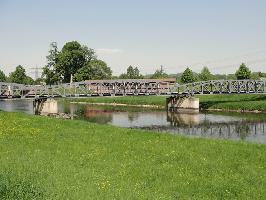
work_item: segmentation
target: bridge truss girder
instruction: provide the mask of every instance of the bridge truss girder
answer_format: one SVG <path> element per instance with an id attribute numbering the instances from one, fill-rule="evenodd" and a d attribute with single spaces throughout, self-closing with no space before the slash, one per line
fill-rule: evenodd
<path id="1" fill-rule="evenodd" d="M 76 82 L 70 84 L 50 85 L 27 85 L 8 83 L 0 83 L 0 97 L 15 97 L 28 98 L 33 97 L 33 98 L 42 96 L 45 97 L 61 97 L 84 96 L 101 96 L 110 95 L 108 96 L 117 95 L 149 95 L 154 94 L 158 95 L 163 94 L 170 94 L 170 90 L 174 85 L 174 81 L 171 82 L 158 79 L 159 80 L 151 79 L 128 79 L 124 80 L 96 80 L 92 81 Z"/>
<path id="2" fill-rule="evenodd" d="M 177 94 L 192 94 L 190 95 L 199 94 L 217 94 L 246 93 L 248 94 L 253 93 L 266 93 L 266 81 L 256 80 L 211 80 L 213 81 L 208 81 L 191 83 L 182 85 L 177 85 L 171 89 L 171 92 Z"/>

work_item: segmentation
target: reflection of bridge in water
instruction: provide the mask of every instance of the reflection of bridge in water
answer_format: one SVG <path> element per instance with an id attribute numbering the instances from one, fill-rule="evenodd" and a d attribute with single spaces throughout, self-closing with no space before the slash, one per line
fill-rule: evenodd
<path id="1" fill-rule="evenodd" d="M 233 121 L 219 122 L 211 122 L 207 119 L 200 123 L 199 115 L 195 114 L 180 114 L 171 112 L 167 112 L 167 121 L 170 122 L 171 128 L 170 129 L 174 128 L 176 132 L 187 135 L 196 136 L 218 137 L 221 138 L 241 138 L 243 139 L 247 137 L 251 137 L 255 136 L 262 135 L 266 136 L 266 124 L 265 120 L 263 121 L 255 121 L 243 120 L 237 121 L 231 120 Z"/>
<path id="2" fill-rule="evenodd" d="M 20 98 L 53 97 L 74 97 L 97 96 L 112 96 L 135 95 L 177 95 L 186 94 L 190 95 L 199 94 L 231 94 L 235 93 L 237 94 L 244 93 L 253 94 L 266 93 L 266 81 L 254 80 L 218 80 L 199 82 L 180 85 L 175 83 L 175 79 L 120 79 L 116 80 L 93 80 L 81 82 L 75 82 L 70 84 L 50 85 L 52 86 L 44 85 L 28 85 L 0 82 L 0 98 L 11 98 L 15 97 Z"/>

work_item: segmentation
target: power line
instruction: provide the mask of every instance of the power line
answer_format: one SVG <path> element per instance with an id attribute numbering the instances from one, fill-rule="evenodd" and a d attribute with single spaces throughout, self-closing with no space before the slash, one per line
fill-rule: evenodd
<path id="1" fill-rule="evenodd" d="M 31 71 L 30 73 L 34 73 L 35 79 L 35 80 L 39 78 L 40 77 L 39 74 L 40 74 L 39 70 L 44 68 L 41 67 L 37 67 L 37 66 L 33 68 L 28 68 L 35 71 Z"/>

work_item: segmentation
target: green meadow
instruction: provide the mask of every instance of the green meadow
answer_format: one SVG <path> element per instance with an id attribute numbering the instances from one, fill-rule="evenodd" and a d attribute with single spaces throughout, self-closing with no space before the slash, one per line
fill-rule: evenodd
<path id="1" fill-rule="evenodd" d="M 266 193 L 266 145 L 220 140 L 197 138 L 191 138 L 140 130 L 120 128 L 107 125 L 102 125 L 76 120 L 71 121 L 38 116 L 33 116 L 20 113 L 12 113 L 0 112 L 0 199 L 265 199 Z"/>
<path id="2" fill-rule="evenodd" d="M 220 95 L 196 95 L 200 101 L 200 105 L 201 109 L 212 109 L 233 110 L 249 110 L 254 111 L 252 110 L 266 111 L 266 94 L 222 94 Z M 65 101 L 77 102 L 100 103 L 115 103 L 119 104 L 138 105 L 150 105 L 159 106 L 159 110 L 165 106 L 167 96 L 124 96 L 122 97 L 100 97 L 80 98 L 76 98 L 68 99 Z"/>

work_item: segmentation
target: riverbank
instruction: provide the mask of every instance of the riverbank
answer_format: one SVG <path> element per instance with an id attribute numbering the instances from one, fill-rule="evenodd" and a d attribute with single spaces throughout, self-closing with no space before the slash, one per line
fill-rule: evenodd
<path id="1" fill-rule="evenodd" d="M 266 145 L 253 144 L 249 143 L 195 138 L 189 138 L 140 130 L 119 128 L 106 125 L 100 125 L 76 120 L 72 121 L 36 116 L 32 116 L 20 113 L 8 113 L 0 111 L 0 199 L 113 199 L 242 199 L 262 199 L 266 194 L 265 186 L 266 182 L 265 153 Z"/>
<path id="2" fill-rule="evenodd" d="M 227 95 L 229 94 L 223 95 L 196 95 L 200 100 L 200 108 L 203 110 L 229 111 L 246 112 L 244 111 L 266 112 L 266 94 L 233 94 Z M 115 105 L 119 104 L 123 105 L 140 106 L 138 107 L 148 106 L 160 109 L 164 108 L 165 104 L 166 96 L 126 96 L 122 97 L 101 97 L 79 98 L 75 98 L 67 99 L 64 101 L 77 102 L 96 104 Z"/>

